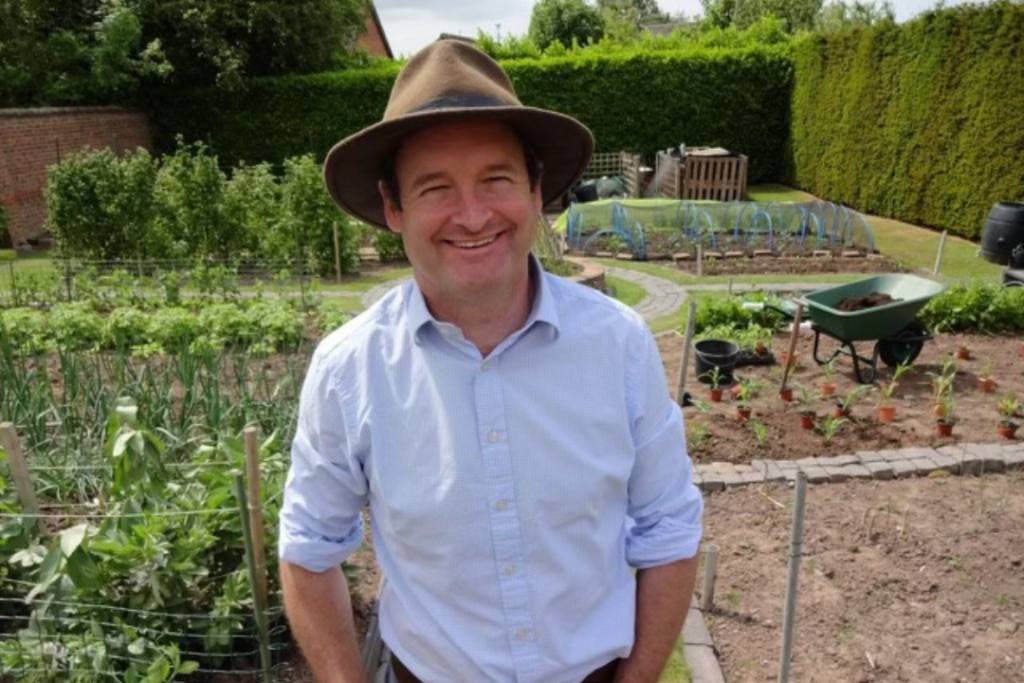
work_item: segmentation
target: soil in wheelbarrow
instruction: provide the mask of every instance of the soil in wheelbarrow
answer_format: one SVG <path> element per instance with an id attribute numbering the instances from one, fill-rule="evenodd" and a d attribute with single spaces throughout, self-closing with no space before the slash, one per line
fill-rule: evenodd
<path id="1" fill-rule="evenodd" d="M 1024 680 L 1024 472 L 978 477 L 923 478 L 885 482 L 856 482 L 815 486 L 808 488 L 790 681 L 794 683 L 968 682 L 1009 683 Z M 733 489 L 706 497 L 705 544 L 714 543 L 720 548 L 713 610 L 706 616 L 726 678 L 731 683 L 760 683 L 777 680 L 794 489 L 776 486 Z"/>
<path id="2" fill-rule="evenodd" d="M 797 367 L 789 382 L 799 396 L 801 387 L 812 394 L 817 427 L 809 432 L 800 427 L 800 400 L 785 404 L 778 394 L 782 370 L 778 364 L 737 367 L 735 376 L 761 382 L 761 388 L 751 402 L 754 415 L 749 423 L 736 420 L 736 401 L 727 389 L 722 403 L 709 403 L 709 387 L 696 380 L 692 353 L 686 386 L 700 405 L 684 409 L 690 453 L 696 462 L 720 462 L 747 463 L 752 459 L 792 459 L 919 446 L 935 447 L 963 442 L 1007 442 L 998 435 L 999 415 L 995 406 L 1000 395 L 1015 394 L 1024 401 L 1024 357 L 1020 356 L 1022 344 L 1020 338 L 949 335 L 940 335 L 926 344 L 910 371 L 902 377 L 891 401 L 897 407 L 893 424 L 880 423 L 877 408 L 881 393 L 875 384 L 851 402 L 851 413 L 830 438 L 823 431 L 824 419 L 844 397 L 860 385 L 854 380 L 851 360 L 843 355 L 835 361 L 836 398 L 821 398 L 818 391 L 826 372 L 812 358 L 813 336 L 799 338 L 797 346 Z M 955 422 L 952 437 L 938 437 L 932 397 L 931 377 L 941 372 L 944 355 L 952 355 L 961 344 L 971 347 L 972 360 L 960 361 L 955 384 Z M 676 388 L 683 347 L 683 337 L 671 333 L 658 338 L 669 386 Z M 992 394 L 981 391 L 980 376 L 991 373 L 998 382 Z M 773 353 L 776 358 L 788 347 L 789 337 L 780 335 L 773 340 Z M 820 355 L 826 357 L 837 345 L 832 339 L 821 338 Z M 879 375 L 881 381 L 891 380 L 892 370 L 879 361 Z M 870 356 L 873 342 L 857 343 L 859 353 Z M 1023 425 L 1015 441 L 1020 444 L 1024 435 L 1024 414 L 1015 420 Z M 756 436 L 763 427 L 763 439 Z"/>
<path id="3" fill-rule="evenodd" d="M 893 297 L 887 293 L 877 292 L 866 295 L 849 297 L 839 302 L 836 306 L 836 310 L 847 312 L 853 312 L 870 309 L 879 306 L 901 301 L 902 299 Z"/>

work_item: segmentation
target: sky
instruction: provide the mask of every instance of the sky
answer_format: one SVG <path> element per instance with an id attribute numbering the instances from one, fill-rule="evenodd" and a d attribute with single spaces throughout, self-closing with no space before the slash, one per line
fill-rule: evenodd
<path id="1" fill-rule="evenodd" d="M 396 57 L 410 55 L 434 40 L 443 32 L 475 37 L 479 29 L 492 35 L 526 35 L 534 0 L 374 0 L 389 43 Z M 897 22 L 901 22 L 937 5 L 937 0 L 892 0 Z M 690 16 L 701 14 L 700 0 L 659 0 L 658 4 L 663 11 L 671 13 L 683 12 Z M 964 0 L 946 0 L 946 6 L 959 4 Z"/>

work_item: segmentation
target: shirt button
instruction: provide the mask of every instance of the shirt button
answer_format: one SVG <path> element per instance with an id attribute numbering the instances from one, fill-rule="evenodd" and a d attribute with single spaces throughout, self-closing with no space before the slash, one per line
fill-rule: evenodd
<path id="1" fill-rule="evenodd" d="M 504 499 L 499 499 L 495 504 L 495 510 L 501 512 L 507 510 L 508 506 L 508 501 Z"/>
<path id="2" fill-rule="evenodd" d="M 516 630 L 515 634 L 515 638 L 519 641 L 525 641 L 529 636 L 529 632 L 526 628 L 521 628 Z"/>
<path id="3" fill-rule="evenodd" d="M 485 372 L 489 370 L 490 368 L 490 362 L 488 361 L 484 361 L 481 366 L 481 370 Z"/>
<path id="4" fill-rule="evenodd" d="M 505 566 L 504 571 L 505 575 L 510 577 L 515 575 L 517 568 L 515 565 L 510 563 Z"/>
<path id="5" fill-rule="evenodd" d="M 487 438 L 490 443 L 495 443 L 499 440 L 499 436 L 497 431 L 492 431 L 488 434 Z"/>

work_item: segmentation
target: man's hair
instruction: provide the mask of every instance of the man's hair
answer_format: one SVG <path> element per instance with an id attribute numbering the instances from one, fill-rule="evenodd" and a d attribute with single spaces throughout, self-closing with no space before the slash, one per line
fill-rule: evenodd
<path id="1" fill-rule="evenodd" d="M 402 210 L 399 184 L 395 167 L 397 157 L 400 145 L 387 156 L 379 178 L 383 182 L 390 200 L 397 210 Z M 517 138 L 523 151 L 526 169 L 531 190 L 536 189 L 540 181 L 543 170 L 543 165 L 535 149 L 517 129 L 512 129 Z"/>

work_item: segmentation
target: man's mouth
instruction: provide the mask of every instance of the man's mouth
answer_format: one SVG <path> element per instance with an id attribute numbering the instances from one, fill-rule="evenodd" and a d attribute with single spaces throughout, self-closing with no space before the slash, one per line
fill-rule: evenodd
<path id="1" fill-rule="evenodd" d="M 498 234 L 484 239 L 472 241 L 450 241 L 451 244 L 461 249 L 474 249 L 486 246 L 494 242 L 498 238 Z"/>

